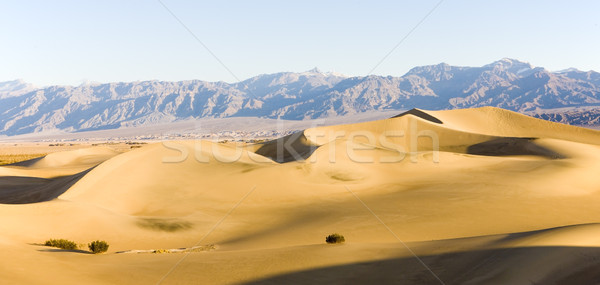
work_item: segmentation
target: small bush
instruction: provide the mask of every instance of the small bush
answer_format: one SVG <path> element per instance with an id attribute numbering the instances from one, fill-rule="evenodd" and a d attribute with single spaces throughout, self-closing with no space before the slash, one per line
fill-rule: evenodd
<path id="1" fill-rule="evenodd" d="M 69 240 L 63 239 L 49 239 L 43 244 L 46 246 L 56 247 L 59 248 L 69 250 L 74 250 L 78 249 L 78 245 L 74 242 Z"/>
<path id="2" fill-rule="evenodd" d="M 88 244 L 88 246 L 91 252 L 92 252 L 95 254 L 102 253 L 107 251 L 109 247 L 108 243 L 106 241 L 102 241 L 98 240 L 96 241 L 92 241 L 92 242 Z"/>
<path id="3" fill-rule="evenodd" d="M 344 243 L 345 241 L 345 237 L 339 234 L 335 233 L 334 234 L 328 235 L 326 238 L 326 242 L 330 244 L 340 243 Z"/>

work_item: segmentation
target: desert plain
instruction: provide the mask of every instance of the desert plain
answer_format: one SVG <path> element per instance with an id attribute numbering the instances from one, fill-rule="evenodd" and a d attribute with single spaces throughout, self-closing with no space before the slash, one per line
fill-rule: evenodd
<path id="1" fill-rule="evenodd" d="M 22 154 L 36 157 L 0 167 L 0 284 L 431 284 L 592 284 L 600 280 L 600 135 L 600 131 L 544 121 L 497 108 L 484 108 L 442 111 L 413 110 L 388 119 L 353 124 L 317 127 L 275 140 L 254 144 L 221 143 L 209 141 L 168 141 L 145 144 L 135 148 L 111 145 L 43 146 L 29 144 Z M 65 250 L 42 246 L 50 238 L 64 238 L 84 244 L 94 240 L 105 240 L 111 245 L 105 254 L 91 254 L 85 250 Z M 345 236 L 345 244 L 327 244 L 324 237 L 335 232 Z"/>

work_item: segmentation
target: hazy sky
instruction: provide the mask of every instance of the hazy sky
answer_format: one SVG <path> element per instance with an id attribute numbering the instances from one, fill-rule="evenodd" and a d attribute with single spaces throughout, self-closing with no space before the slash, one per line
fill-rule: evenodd
<path id="1" fill-rule="evenodd" d="M 177 80 L 196 79 L 233 82 L 260 74 L 284 71 L 303 71 L 316 67 L 349 75 L 366 75 L 440 0 L 385 1 L 195 1 L 161 0 L 235 75 L 231 75 L 157 0 L 84 1 L 22 1 L 0 0 L 0 82 L 20 78 L 39 85 L 60 84 L 77 85 L 86 80 L 104 82 L 146 80 Z M 414 66 L 444 62 L 454 65 L 480 66 L 505 57 L 516 58 L 554 71 L 570 67 L 600 71 L 600 1 L 474 1 L 446 0 L 372 73 L 382 75 L 401 76 Z"/>

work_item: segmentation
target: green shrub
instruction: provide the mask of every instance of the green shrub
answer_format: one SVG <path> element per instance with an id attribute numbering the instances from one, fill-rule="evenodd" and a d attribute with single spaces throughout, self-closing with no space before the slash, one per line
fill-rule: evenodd
<path id="1" fill-rule="evenodd" d="M 92 252 L 95 254 L 102 253 L 107 251 L 109 247 L 108 243 L 106 241 L 102 241 L 98 240 L 96 241 L 92 241 L 92 242 L 88 244 L 88 246 L 91 252 Z"/>
<path id="2" fill-rule="evenodd" d="M 46 246 L 56 247 L 59 248 L 69 250 L 74 250 L 78 249 L 78 245 L 74 242 L 69 240 L 63 239 L 49 239 L 43 244 Z"/>
<path id="3" fill-rule="evenodd" d="M 335 233 L 334 234 L 328 235 L 326 238 L 326 242 L 330 244 L 340 243 L 344 243 L 345 241 L 345 237 L 339 234 Z"/>

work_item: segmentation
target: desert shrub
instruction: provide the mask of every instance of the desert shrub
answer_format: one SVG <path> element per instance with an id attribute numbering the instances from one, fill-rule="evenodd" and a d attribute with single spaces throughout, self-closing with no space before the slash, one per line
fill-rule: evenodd
<path id="1" fill-rule="evenodd" d="M 49 239 L 43 244 L 46 246 L 56 247 L 59 248 L 69 250 L 74 250 L 78 249 L 78 245 L 74 242 L 69 240 L 63 239 Z"/>
<path id="2" fill-rule="evenodd" d="M 88 244 L 90 251 L 96 254 L 105 252 L 108 250 L 109 246 L 107 242 L 106 241 L 102 241 L 98 240 L 96 241 L 92 241 L 92 242 Z"/>
<path id="3" fill-rule="evenodd" d="M 326 242 L 331 244 L 340 243 L 344 243 L 345 241 L 345 240 L 344 236 L 336 233 L 329 235 L 326 238 Z"/>

